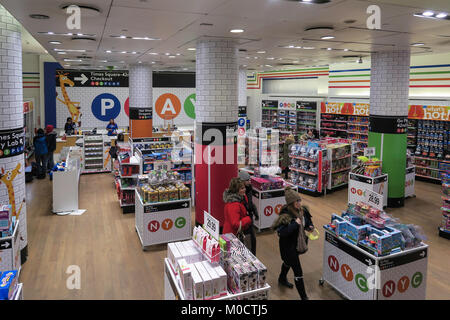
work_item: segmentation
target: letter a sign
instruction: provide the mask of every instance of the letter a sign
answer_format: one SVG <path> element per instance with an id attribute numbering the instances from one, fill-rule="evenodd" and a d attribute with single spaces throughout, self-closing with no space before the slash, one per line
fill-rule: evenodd
<path id="1" fill-rule="evenodd" d="M 167 93 L 160 96 L 156 101 L 155 106 L 155 110 L 159 117 L 165 120 L 171 120 L 177 117 L 181 110 L 181 103 L 177 96 Z"/>

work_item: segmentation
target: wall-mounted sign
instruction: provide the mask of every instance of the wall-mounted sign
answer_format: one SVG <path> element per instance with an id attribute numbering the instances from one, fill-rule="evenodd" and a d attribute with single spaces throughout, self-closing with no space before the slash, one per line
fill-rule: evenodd
<path id="1" fill-rule="evenodd" d="M 414 105 L 409 105 L 408 119 L 431 120 L 450 121 L 450 106 L 430 106 Z"/>
<path id="2" fill-rule="evenodd" d="M 0 159 L 5 158 L 16 156 L 22 154 L 24 150 L 24 128 L 17 128 L 19 129 L 5 130 L 0 130 Z"/>
<path id="3" fill-rule="evenodd" d="M 321 113 L 336 114 L 348 115 L 359 116 L 369 116 L 369 104 L 357 103 L 343 103 L 325 102 L 321 102 Z"/>
<path id="4" fill-rule="evenodd" d="M 32 111 L 33 111 L 34 107 L 33 102 L 31 101 L 24 101 L 23 105 L 24 107 L 24 113 L 28 113 Z"/>
<path id="5" fill-rule="evenodd" d="M 408 119 L 406 116 L 402 117 L 396 116 L 381 116 L 375 115 L 377 116 L 369 116 L 369 131 L 372 132 L 382 133 L 395 134 L 406 134 L 408 127 Z"/>
<path id="6" fill-rule="evenodd" d="M 124 70 L 120 71 L 105 71 L 85 70 L 81 71 L 73 70 L 65 70 L 56 70 L 57 79 L 56 84 L 57 87 L 63 86 L 67 85 L 71 87 L 128 87 L 129 84 L 128 79 L 128 71 Z"/>
<path id="7" fill-rule="evenodd" d="M 278 100 L 262 100 L 262 108 L 270 108 L 277 109 L 278 107 Z"/>
<path id="8" fill-rule="evenodd" d="M 296 103 L 296 107 L 297 109 L 312 110 L 316 110 L 317 108 L 317 102 L 303 101 L 297 101 Z"/>
<path id="9" fill-rule="evenodd" d="M 130 120 L 147 120 L 152 119 L 153 112 L 152 111 L 152 107 L 148 107 L 150 108 L 130 108 L 129 111 L 129 116 Z"/>

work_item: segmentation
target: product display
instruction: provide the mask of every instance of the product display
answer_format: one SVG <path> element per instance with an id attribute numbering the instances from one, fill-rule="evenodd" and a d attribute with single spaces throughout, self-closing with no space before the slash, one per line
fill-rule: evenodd
<path id="1" fill-rule="evenodd" d="M 399 221 L 386 213 L 362 202 L 358 202 L 355 204 L 350 204 L 345 212 L 340 216 L 333 214 L 331 219 L 331 223 L 324 226 L 325 229 L 361 248 L 369 252 L 375 256 L 384 256 L 400 252 L 404 250 L 421 246 L 427 238 L 419 226 L 399 224 Z"/>
<path id="2" fill-rule="evenodd" d="M 450 173 L 447 172 L 443 177 L 442 187 L 443 195 L 442 197 L 443 203 L 441 210 L 442 210 L 442 221 L 439 227 L 439 235 L 445 238 L 450 239 Z"/>
<path id="3" fill-rule="evenodd" d="M 317 111 L 317 102 L 312 102 L 298 101 L 296 102 L 297 114 L 297 132 L 301 134 L 305 133 L 309 129 L 316 129 L 317 127 L 316 117 Z"/>
<path id="4" fill-rule="evenodd" d="M 110 172 L 110 157 L 109 153 L 110 145 L 110 140 L 101 134 L 83 133 L 83 148 L 84 152 L 83 161 L 83 169 L 82 173 L 89 173 Z"/>
<path id="5" fill-rule="evenodd" d="M 382 162 L 377 159 L 378 158 L 373 158 L 369 159 L 369 158 L 362 156 L 358 156 L 356 166 L 352 168 L 351 172 L 356 174 L 363 175 L 369 177 L 377 177 L 382 175 Z"/>
<path id="6" fill-rule="evenodd" d="M 18 283 L 18 274 L 17 270 L 11 270 L 13 271 L 8 271 L 0 272 L 0 300 L 12 300 L 16 291 Z"/>
<path id="7" fill-rule="evenodd" d="M 153 171 L 149 173 L 148 178 L 148 184 L 144 184 L 140 186 L 138 190 L 140 194 L 144 204 L 151 203 L 174 201 L 179 200 L 186 199 L 190 199 L 190 190 L 179 179 L 179 175 L 175 172 L 168 172 L 161 170 L 163 171 Z"/>
<path id="8" fill-rule="evenodd" d="M 328 189 L 333 189 L 344 185 L 348 183 L 348 174 L 351 169 L 352 156 L 351 151 L 351 145 L 347 143 L 343 142 L 336 142 L 331 139 L 331 143 L 327 145 L 328 153 L 328 157 L 330 164 L 330 177 L 328 185 Z"/>
<path id="9" fill-rule="evenodd" d="M 0 231 L 3 237 L 3 232 L 4 232 L 8 233 L 10 230 L 11 234 L 4 235 L 9 237 L 12 233 L 12 218 L 11 205 L 0 205 Z"/>
<path id="10" fill-rule="evenodd" d="M 320 193 L 322 192 L 327 180 L 326 174 L 326 170 L 328 163 L 325 156 L 327 151 L 323 149 L 316 143 L 308 142 L 303 142 L 300 144 L 295 144 L 291 146 L 290 158 L 291 166 L 290 164 L 289 182 L 299 187 L 299 191 L 306 190 L 312 192 L 316 192 Z"/>

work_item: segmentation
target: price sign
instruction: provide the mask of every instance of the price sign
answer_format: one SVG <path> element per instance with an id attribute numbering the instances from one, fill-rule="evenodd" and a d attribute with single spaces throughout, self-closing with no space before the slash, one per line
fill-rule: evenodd
<path id="1" fill-rule="evenodd" d="M 203 228 L 217 240 L 219 240 L 219 221 L 213 217 L 208 213 L 205 210 L 204 213 L 204 223 Z"/>
<path id="2" fill-rule="evenodd" d="M 383 196 L 373 191 L 368 190 L 366 189 L 364 194 L 365 202 L 365 203 L 370 205 L 380 210 L 383 210 Z"/>
<path id="3" fill-rule="evenodd" d="M 370 157 L 375 156 L 375 147 L 371 147 L 369 148 L 364 148 L 364 156 L 366 157 Z"/>

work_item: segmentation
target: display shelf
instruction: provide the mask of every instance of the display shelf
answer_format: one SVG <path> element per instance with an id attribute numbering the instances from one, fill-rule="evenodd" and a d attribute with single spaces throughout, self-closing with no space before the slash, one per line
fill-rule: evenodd
<path id="1" fill-rule="evenodd" d="M 337 170 L 330 172 L 333 174 L 345 171 L 351 170 L 351 167 L 346 168 Z"/>
<path id="2" fill-rule="evenodd" d="M 347 154 L 347 155 L 337 158 L 333 158 L 332 161 L 335 161 L 343 159 L 349 158 L 353 155 L 351 154 Z"/>
<path id="3" fill-rule="evenodd" d="M 345 182 L 337 185 L 335 185 L 331 187 L 332 189 L 347 185 L 348 185 L 348 182 Z"/>
<path id="4" fill-rule="evenodd" d="M 122 175 L 119 171 L 119 177 L 122 178 L 136 178 L 140 175 L 139 174 L 135 174 L 127 176 Z"/>
<path id="5" fill-rule="evenodd" d="M 362 135 L 368 136 L 368 133 L 361 132 L 347 131 L 347 132 L 351 134 Z"/>
<path id="6" fill-rule="evenodd" d="M 314 176 L 317 176 L 317 173 L 303 170 L 297 168 L 291 167 L 289 167 L 289 169 L 295 171 L 306 174 Z"/>
<path id="7" fill-rule="evenodd" d="M 319 159 L 315 159 L 304 157 L 292 155 L 290 153 L 289 157 L 292 158 L 306 161 L 313 162 L 317 162 L 318 160 Z"/>
<path id="8" fill-rule="evenodd" d="M 437 161 L 446 163 L 450 163 L 450 160 L 444 160 L 435 158 L 423 157 L 419 156 L 415 156 L 415 159 L 419 159 L 433 161 Z"/>
<path id="9" fill-rule="evenodd" d="M 119 181 L 119 186 L 120 190 L 128 190 L 132 191 L 130 190 L 135 190 L 136 186 L 132 187 L 123 187 L 120 178 Z"/>
<path id="10" fill-rule="evenodd" d="M 335 131 L 348 132 L 347 130 L 341 129 L 329 128 L 325 127 L 321 127 L 321 130 L 330 130 Z"/>
<path id="11" fill-rule="evenodd" d="M 333 120 L 321 119 L 321 122 L 325 122 L 323 121 L 329 122 L 344 123 L 348 123 L 348 121 L 338 120 Z"/>
<path id="12" fill-rule="evenodd" d="M 423 178 L 431 179 L 432 180 L 441 181 L 441 179 L 439 178 L 437 178 L 429 176 L 421 175 L 416 173 L 416 176 Z"/>
<path id="13" fill-rule="evenodd" d="M 446 170 L 444 170 L 436 168 L 427 167 L 421 166 L 416 164 L 415 166 L 418 168 L 428 169 L 431 170 L 443 172 L 446 172 Z"/>
<path id="14" fill-rule="evenodd" d="M 135 204 L 133 203 L 127 203 L 129 204 L 125 203 L 125 204 L 121 202 L 120 201 L 120 206 L 123 207 L 128 207 L 135 206 Z"/>

